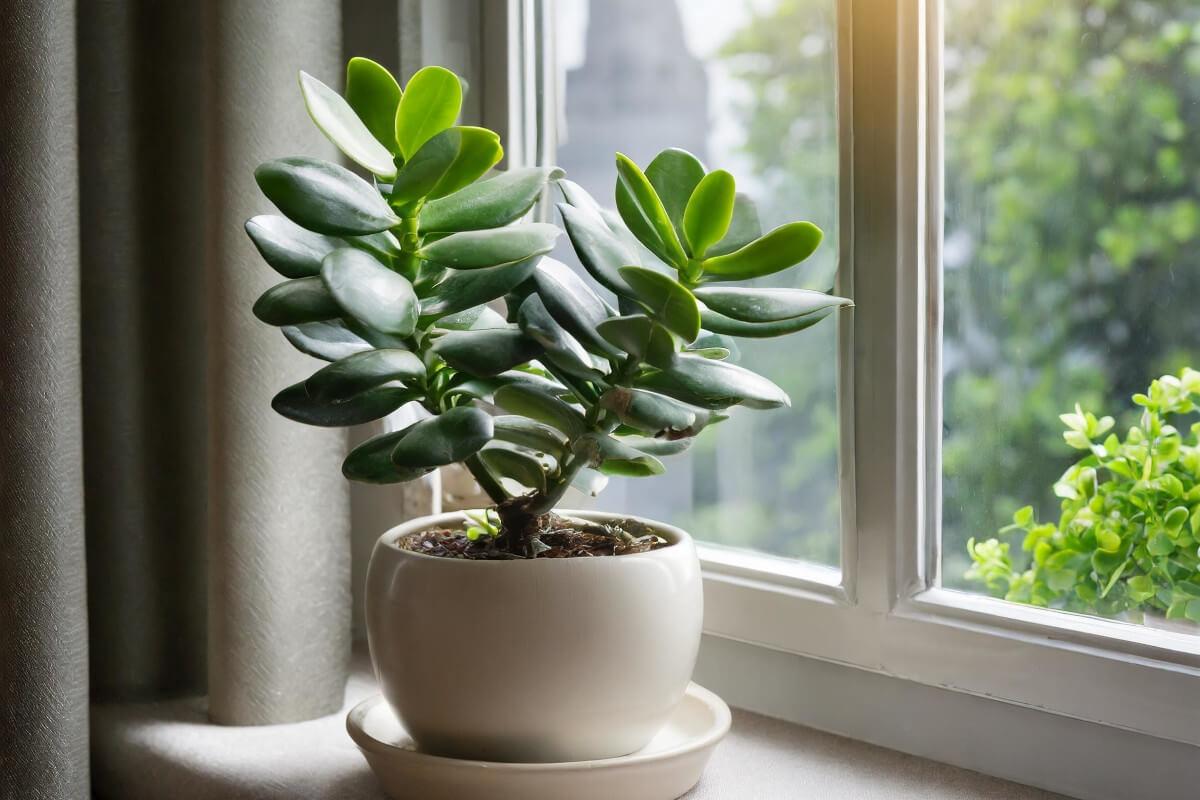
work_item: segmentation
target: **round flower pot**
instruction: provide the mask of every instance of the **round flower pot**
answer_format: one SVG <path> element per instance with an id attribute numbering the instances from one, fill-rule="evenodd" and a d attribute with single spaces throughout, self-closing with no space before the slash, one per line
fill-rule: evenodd
<path id="1" fill-rule="evenodd" d="M 700 567 L 692 538 L 677 528 L 644 519 L 670 544 L 657 550 L 623 556 L 491 561 L 435 557 L 399 548 L 398 540 L 427 529 L 460 527 L 463 515 L 452 513 L 419 518 L 394 528 L 378 540 L 369 565 L 365 602 L 370 651 L 383 696 L 410 735 L 425 752 L 449 757 L 508 762 L 562 762 L 618 757 L 641 749 L 657 733 L 684 695 L 692 673 L 701 635 L 703 606 Z M 572 516 L 601 522 L 629 516 L 598 512 L 563 511 Z"/>

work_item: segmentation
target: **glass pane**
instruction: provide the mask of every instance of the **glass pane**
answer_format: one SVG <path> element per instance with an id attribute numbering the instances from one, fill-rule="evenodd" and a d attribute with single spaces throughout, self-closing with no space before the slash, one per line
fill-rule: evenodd
<path id="1" fill-rule="evenodd" d="M 945 0 L 944 408 L 942 584 L 1066 610 L 1189 628 L 1200 615 L 1198 453 L 1193 402 L 1200 399 L 1200 375 L 1180 371 L 1200 364 L 1200 135 L 1200 3 L 1186 0 Z M 1131 399 L 1166 374 L 1145 402 Z M 967 548 L 972 536 L 979 542 L 973 563 Z"/>
<path id="2" fill-rule="evenodd" d="M 555 3 L 560 92 L 558 165 L 599 200 L 612 208 L 615 182 L 614 152 L 624 152 L 644 167 L 664 147 L 681 147 L 695 153 L 710 168 L 727 168 L 758 204 L 764 229 L 795 219 L 810 219 L 825 231 L 826 241 L 810 261 L 772 280 L 793 280 L 795 286 L 829 290 L 836 269 L 837 153 L 835 107 L 834 0 L 759 2 L 748 0 L 655 0 L 559 0 Z M 829 321 L 785 340 L 741 340 L 741 363 L 771 377 L 789 392 L 794 407 L 775 411 L 733 410 L 733 418 L 704 433 L 688 453 L 670 459 L 666 476 L 612 481 L 597 503 L 602 507 L 670 520 L 708 541 L 837 565 L 839 557 L 839 509 L 835 381 L 836 325 Z M 566 247 L 557 256 L 571 262 Z"/>

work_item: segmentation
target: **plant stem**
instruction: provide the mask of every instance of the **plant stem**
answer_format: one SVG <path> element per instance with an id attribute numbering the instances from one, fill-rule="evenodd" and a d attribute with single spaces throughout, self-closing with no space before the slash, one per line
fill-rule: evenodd
<path id="1" fill-rule="evenodd" d="M 476 481 L 494 503 L 500 505 L 511 498 L 502 485 L 488 470 L 477 453 L 467 457 L 463 462 Z"/>

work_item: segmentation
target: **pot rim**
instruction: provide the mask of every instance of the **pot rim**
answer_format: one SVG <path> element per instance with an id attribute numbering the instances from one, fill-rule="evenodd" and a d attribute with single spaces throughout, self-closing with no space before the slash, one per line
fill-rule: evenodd
<path id="1" fill-rule="evenodd" d="M 495 559 L 460 559 L 429 555 L 400 547 L 395 543 L 402 537 L 437 526 L 463 520 L 465 511 L 479 511 L 483 509 L 467 509 L 421 516 L 392 527 L 380 536 L 376 545 L 388 547 L 393 552 L 404 556 L 440 563 L 451 563 L 465 565 L 497 565 L 566 563 L 607 561 L 610 557 L 591 558 Z M 667 546 L 643 552 L 611 557 L 617 561 L 658 557 L 676 550 L 677 546 L 692 543 L 692 537 L 684 530 L 672 525 L 637 515 L 594 510 L 554 509 L 559 513 L 598 522 L 625 519 L 634 519 L 653 528 L 668 541 Z"/>

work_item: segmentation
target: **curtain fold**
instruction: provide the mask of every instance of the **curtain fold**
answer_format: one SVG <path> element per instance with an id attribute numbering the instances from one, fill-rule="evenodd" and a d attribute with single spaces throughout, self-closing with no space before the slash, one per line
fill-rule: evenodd
<path id="1" fill-rule="evenodd" d="M 5 329 L 0 339 L 0 400 L 7 414 L 0 435 L 0 788 L 5 800 L 85 798 L 89 795 L 87 732 L 87 642 L 81 454 L 79 278 L 74 11 L 71 2 L 59 0 L 42 4 L 0 3 L 0 182 L 0 257 L 5 265 L 0 310 Z"/>
<path id="2" fill-rule="evenodd" d="M 208 676 L 210 717 L 225 724 L 259 724 L 292 721 L 330 713 L 340 708 L 350 650 L 350 608 L 349 491 L 338 467 L 346 449 L 345 432 L 300 426 L 276 414 L 269 405 L 273 394 L 313 372 L 312 361 L 291 348 L 278 332 L 257 321 L 249 311 L 256 297 L 281 279 L 266 268 L 241 228 L 251 215 L 273 210 L 252 181 L 253 170 L 262 161 L 301 153 L 336 160 L 336 153 L 311 123 L 298 96 L 296 73 L 302 68 L 317 75 L 336 76 L 342 72 L 340 3 L 323 0 L 259 0 L 212 5 L 208 32 L 214 55 L 206 103 L 209 145 L 207 226 L 211 237 L 209 311 L 209 599 Z"/>

